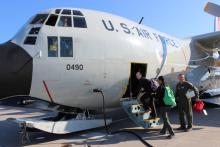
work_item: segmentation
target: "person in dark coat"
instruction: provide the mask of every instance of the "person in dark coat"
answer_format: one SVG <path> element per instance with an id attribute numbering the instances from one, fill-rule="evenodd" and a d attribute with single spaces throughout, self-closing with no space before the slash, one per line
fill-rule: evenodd
<path id="1" fill-rule="evenodd" d="M 156 116 L 156 110 L 154 105 L 152 101 L 154 101 L 151 99 L 153 99 L 152 95 L 153 91 L 151 87 L 151 84 L 150 80 L 147 79 L 142 76 L 141 72 L 137 72 L 136 74 L 136 78 L 137 78 L 139 82 L 137 87 L 136 90 L 136 95 L 141 94 L 139 93 L 144 93 L 143 96 L 140 97 L 140 100 L 144 106 L 144 108 L 146 111 L 150 109 L 152 112 L 151 114 L 151 118 L 155 118 Z"/>
<path id="2" fill-rule="evenodd" d="M 156 92 L 156 97 L 159 101 L 159 106 L 162 108 L 160 109 L 161 111 L 163 122 L 163 127 L 161 131 L 160 130 L 160 134 L 166 134 L 167 129 L 169 133 L 169 135 L 167 137 L 167 139 L 170 139 L 174 137 L 174 135 L 175 135 L 170 123 L 168 115 L 168 113 L 170 110 L 172 106 L 165 105 L 164 100 L 163 101 L 165 94 L 165 85 L 164 78 L 165 77 L 162 76 L 158 77 L 158 81 L 160 86 L 158 88 Z"/>

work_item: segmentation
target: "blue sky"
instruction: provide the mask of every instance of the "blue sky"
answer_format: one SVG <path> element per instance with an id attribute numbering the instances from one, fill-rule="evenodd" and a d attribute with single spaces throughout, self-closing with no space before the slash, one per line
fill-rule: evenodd
<path id="1" fill-rule="evenodd" d="M 133 20 L 138 22 L 142 16 L 145 17 L 143 24 L 177 37 L 185 37 L 212 32 L 214 28 L 214 18 L 208 14 L 203 11 L 204 6 L 209 1 L 205 0 L 140 0 L 77 0 L 2 0 L 0 6 L 0 43 L 4 42 L 8 40 L 15 35 L 15 34 L 28 19 L 32 16 L 38 12 L 49 8 L 58 7 L 68 7 L 85 8 L 108 12 Z M 220 0 L 210 0 L 215 3 L 220 4 Z"/>

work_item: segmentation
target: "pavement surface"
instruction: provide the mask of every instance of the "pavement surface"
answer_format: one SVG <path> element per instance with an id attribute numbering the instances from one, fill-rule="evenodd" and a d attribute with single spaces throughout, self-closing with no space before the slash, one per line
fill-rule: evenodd
<path id="1" fill-rule="evenodd" d="M 104 128 L 95 129 L 81 132 L 64 135 L 56 135 L 43 132 L 33 132 L 29 133 L 30 138 L 30 142 L 24 145 L 21 144 L 21 130 L 19 126 L 14 122 L 5 119 L 10 118 L 20 118 L 35 117 L 47 114 L 50 112 L 41 111 L 34 109 L 19 108 L 15 107 L 0 106 L 0 147 L 15 147 L 19 146 L 42 147 L 50 146 L 57 147 L 69 147 L 74 146 L 85 147 L 89 146 L 94 147 L 133 147 L 140 147 L 144 146 L 136 137 L 131 134 L 127 133 L 121 133 L 113 135 L 107 135 L 107 134 Z M 207 108 L 208 115 L 206 116 L 202 113 L 194 112 L 194 129 L 190 132 L 181 132 L 175 130 L 176 134 L 174 138 L 170 140 L 166 139 L 166 135 L 160 135 L 159 132 L 162 126 L 146 130 L 136 125 L 130 120 L 126 118 L 114 123 L 110 127 L 110 131 L 115 131 L 123 128 L 124 129 L 132 131 L 136 133 L 142 137 L 146 141 L 155 147 L 216 147 L 220 147 L 220 108 L 216 107 L 212 108 Z M 178 116 L 176 110 L 173 110 L 170 114 L 170 118 L 172 125 L 174 129 L 179 127 L 178 122 Z"/>

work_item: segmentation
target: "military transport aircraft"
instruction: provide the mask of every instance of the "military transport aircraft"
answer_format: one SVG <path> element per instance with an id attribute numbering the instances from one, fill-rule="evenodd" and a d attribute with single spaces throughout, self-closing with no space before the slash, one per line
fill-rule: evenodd
<path id="1" fill-rule="evenodd" d="M 42 100 L 41 105 L 60 112 L 65 112 L 74 116 L 79 117 L 77 114 L 86 110 L 88 114 L 94 110 L 99 111 L 103 106 L 101 94 L 93 91 L 102 91 L 105 97 L 106 108 L 116 108 L 120 106 L 120 99 L 123 97 L 130 97 L 134 91 L 137 83 L 135 77 L 135 73 L 140 70 L 146 78 L 154 78 L 160 75 L 164 75 L 168 84 L 174 87 L 178 74 L 182 73 L 186 74 L 188 80 L 197 86 L 200 90 L 205 101 L 216 104 L 220 104 L 220 100 L 218 96 L 220 95 L 220 59 L 219 52 L 220 45 L 219 18 L 216 19 L 216 32 L 192 37 L 184 39 L 179 39 L 127 19 L 107 13 L 91 10 L 72 8 L 55 8 L 37 14 L 27 22 L 19 32 L 12 39 L 5 43 L 0 45 L 0 98 L 3 100 L 10 100 L 15 101 L 21 97 L 22 103 L 31 103 L 36 100 Z M 220 17 L 220 6 L 211 3 L 207 3 L 205 11 L 217 17 Z M 64 124 L 64 128 L 70 132 L 96 127 L 99 122 L 95 122 L 97 125 L 84 125 L 85 128 L 76 128 L 70 131 Z M 48 131 L 46 127 L 41 124 L 37 128 L 51 132 L 57 131 Z M 85 121 L 80 120 L 79 125 Z M 88 117 L 87 113 L 84 117 Z"/>

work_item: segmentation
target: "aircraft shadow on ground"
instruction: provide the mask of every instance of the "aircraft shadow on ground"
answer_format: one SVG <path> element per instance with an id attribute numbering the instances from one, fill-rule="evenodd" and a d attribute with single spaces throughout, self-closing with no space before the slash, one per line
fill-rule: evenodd
<path id="1" fill-rule="evenodd" d="M 45 144 L 49 143 L 51 145 L 49 142 L 56 140 L 60 140 L 65 139 L 65 143 L 64 141 L 63 144 L 83 145 L 89 144 L 90 145 L 98 145 L 117 144 L 121 142 L 128 141 L 138 141 L 138 139 L 134 136 L 130 134 L 126 133 L 121 133 L 113 135 L 108 135 L 105 130 L 104 128 L 96 128 L 98 129 L 93 129 L 91 130 L 74 133 L 67 134 L 63 135 L 56 135 L 48 133 L 42 132 L 33 132 L 29 133 L 31 142 L 30 142 L 26 145 L 31 145 L 38 144 L 40 143 L 45 145 Z M 136 133 L 145 139 L 147 137 L 153 136 L 153 135 L 159 139 L 164 139 L 164 136 L 160 136 L 158 133 L 159 129 L 151 130 L 153 131 L 149 132 L 145 130 L 140 128 L 138 129 L 133 129 L 131 128 L 137 127 L 134 123 L 130 121 L 126 127 L 126 130 L 132 131 Z M 113 132 L 119 129 L 118 123 L 110 126 L 111 132 Z M 120 124 L 120 126 L 124 126 L 123 124 L 124 122 Z M 102 137 L 97 137 L 97 136 L 101 136 Z M 38 138 L 42 138 L 43 139 L 38 139 Z"/>
<path id="2" fill-rule="evenodd" d="M 44 136 L 46 138 L 41 140 L 36 140 L 32 141 L 30 145 L 38 143 L 42 143 L 45 144 L 48 142 L 55 140 L 64 139 L 68 141 L 63 142 L 63 144 L 80 145 L 87 145 L 85 144 L 92 145 L 104 145 L 117 144 L 121 142 L 130 141 L 138 141 L 138 139 L 134 136 L 128 133 L 122 133 L 111 135 L 107 135 L 107 133 L 101 129 L 97 129 L 95 130 L 87 131 L 65 135 L 54 135 L 42 133 L 34 135 L 32 135 L 31 140 L 40 136 Z M 140 133 L 140 132 L 133 130 L 129 130 L 136 133 L 141 136 L 144 140 L 152 140 L 152 136 L 157 139 L 165 139 L 165 136 L 162 136 L 158 134 L 158 132 L 144 133 L 144 131 Z M 82 134 L 88 133 L 93 133 L 96 132 L 94 135 L 99 135 L 102 137 L 93 136 L 97 139 L 91 139 L 92 137 L 83 137 Z M 147 138 L 151 136 L 151 138 L 149 139 Z"/>
<path id="3" fill-rule="evenodd" d="M 56 135 L 39 131 L 40 132 L 33 132 L 29 133 L 31 142 L 26 145 L 32 145 L 42 143 L 40 144 L 45 144 L 49 143 L 51 145 L 49 142 L 57 140 L 62 140 L 62 139 L 66 140 L 63 144 L 83 145 L 87 144 L 92 145 L 98 145 L 117 144 L 121 142 L 128 141 L 138 141 L 138 140 L 135 136 L 125 133 L 116 134 L 111 136 L 106 136 L 107 134 L 104 129 L 105 128 L 96 128 L 98 129 L 93 129 L 91 130 L 74 133 L 63 135 Z M 148 141 L 149 140 L 161 140 L 165 139 L 166 136 L 162 135 L 159 134 L 160 128 L 154 129 L 147 129 L 137 128 L 137 125 L 133 123 L 133 122 L 129 120 L 130 121 L 125 121 L 121 123 L 117 124 L 117 123 L 110 126 L 111 130 L 115 131 L 123 128 L 118 128 L 121 126 L 126 126 L 126 130 L 132 131 L 136 133 L 141 136 L 144 140 Z M 18 141 L 17 145 L 21 145 L 21 141 L 18 133 L 16 141 L 17 140 Z M 95 139 L 90 139 L 90 138 L 100 134 L 102 137 Z M 89 134 L 92 133 L 96 133 L 93 135 L 87 136 L 83 136 L 83 134 Z M 18 127 L 14 130 L 18 131 L 16 132 L 17 134 L 20 129 Z M 203 128 L 196 128 L 193 130 L 198 130 Z M 38 138 L 42 138 L 43 139 L 38 139 Z"/>
<path id="4" fill-rule="evenodd" d="M 56 140 L 60 140 L 65 139 L 66 141 L 62 143 L 65 145 L 71 144 L 74 145 L 83 145 L 87 144 L 92 145 L 98 145 L 117 144 L 126 141 L 138 141 L 138 139 L 134 136 L 128 133 L 121 133 L 113 135 L 107 135 L 107 134 L 104 128 L 96 128 L 98 129 L 93 129 L 91 130 L 74 133 L 63 135 L 55 135 L 43 132 L 32 133 L 30 134 L 31 138 L 31 142 L 29 145 L 37 144 L 42 143 L 42 144 L 46 144 L 49 142 Z M 136 133 L 140 136 L 145 140 L 147 141 L 154 140 L 162 140 L 166 139 L 166 135 L 160 135 L 159 132 L 161 128 L 151 129 L 143 129 L 139 127 L 131 121 L 130 120 L 128 121 L 124 121 L 118 124 L 114 124 L 109 127 L 111 131 L 112 132 L 123 129 L 118 127 L 122 126 L 126 126 L 126 130 L 128 130 Z M 35 138 L 40 138 L 38 137 L 43 137 L 43 139 L 39 140 Z M 203 128 L 197 128 L 194 130 L 198 130 Z M 101 136 L 102 137 L 97 137 L 97 136 Z M 175 133 L 179 133 L 181 132 L 177 132 Z"/>

